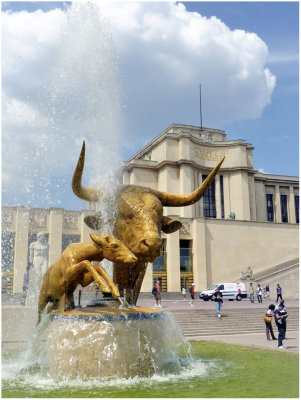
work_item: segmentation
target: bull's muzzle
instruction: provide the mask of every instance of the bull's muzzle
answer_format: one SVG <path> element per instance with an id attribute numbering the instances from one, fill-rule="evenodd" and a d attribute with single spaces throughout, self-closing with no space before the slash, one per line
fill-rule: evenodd
<path id="1" fill-rule="evenodd" d="M 141 240 L 140 241 L 138 247 L 138 251 L 147 261 L 151 262 L 155 260 L 159 255 L 160 257 L 162 246 L 162 240 L 158 237 L 147 237 Z"/>

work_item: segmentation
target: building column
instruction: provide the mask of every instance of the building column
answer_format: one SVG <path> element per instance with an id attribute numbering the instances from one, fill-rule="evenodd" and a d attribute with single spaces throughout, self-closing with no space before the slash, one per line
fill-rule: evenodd
<path id="1" fill-rule="evenodd" d="M 193 277 L 196 291 L 200 291 L 208 289 L 208 284 L 206 254 L 206 244 L 205 246 L 206 240 L 205 236 L 206 234 L 205 227 L 206 227 L 204 219 L 195 219 L 192 223 L 193 252 Z"/>
<path id="2" fill-rule="evenodd" d="M 221 219 L 221 195 L 220 180 L 220 176 L 218 175 L 216 175 L 215 180 L 215 193 L 216 211 L 216 217 L 217 219 Z"/>
<path id="3" fill-rule="evenodd" d="M 143 282 L 142 281 L 141 292 L 146 292 L 151 293 L 153 285 L 153 272 L 152 263 L 148 263 L 146 271 Z"/>
<path id="4" fill-rule="evenodd" d="M 224 196 L 224 209 L 225 219 L 227 219 L 228 218 L 231 211 L 230 192 L 230 184 L 229 180 L 230 180 L 229 174 L 223 174 L 223 178 Z"/>
<path id="5" fill-rule="evenodd" d="M 80 242 L 90 242 L 91 240 L 89 233 L 90 233 L 90 229 L 86 224 L 84 221 L 84 218 L 90 214 L 92 213 L 88 210 L 84 210 L 81 212 L 80 221 Z"/>
<path id="6" fill-rule="evenodd" d="M 279 185 L 275 185 L 275 222 L 280 223 L 282 222 L 281 215 L 281 207 L 280 194 L 280 190 Z"/>
<path id="7" fill-rule="evenodd" d="M 194 191 L 194 172 L 190 165 L 181 165 L 180 168 L 180 194 L 189 194 Z M 194 213 L 194 207 L 192 206 L 188 206 L 184 207 L 180 207 L 180 216 L 183 218 L 192 218 L 195 216 Z"/>
<path id="8" fill-rule="evenodd" d="M 180 292 L 181 288 L 180 281 L 180 260 L 179 237 L 179 230 L 175 232 L 167 235 L 166 243 L 167 261 L 167 292 Z"/>
<path id="9" fill-rule="evenodd" d="M 198 207 L 199 213 L 195 215 L 197 216 L 202 217 L 204 217 L 203 204 L 203 199 L 201 198 L 196 204 Z M 198 185 L 199 187 L 202 183 L 202 173 L 200 172 L 198 172 Z"/>
<path id="10" fill-rule="evenodd" d="M 29 223 L 29 209 L 21 206 L 17 207 L 16 218 L 15 248 L 14 251 L 14 268 L 13 293 L 19 293 L 23 292 L 23 278 L 25 270 L 27 266 L 28 241 Z"/>
<path id="11" fill-rule="evenodd" d="M 294 189 L 293 186 L 290 186 L 289 188 L 288 205 L 288 222 L 291 223 L 296 223 L 295 205 L 294 193 Z"/>
<path id="12" fill-rule="evenodd" d="M 255 184 L 254 175 L 250 176 L 249 177 L 249 184 L 250 202 L 250 220 L 252 221 L 256 221 L 257 216 L 256 215 L 256 208 L 255 189 Z"/>
<path id="13" fill-rule="evenodd" d="M 63 210 L 58 208 L 50 208 L 49 227 L 49 266 L 57 260 L 60 256 L 62 252 L 62 236 L 63 214 Z"/>

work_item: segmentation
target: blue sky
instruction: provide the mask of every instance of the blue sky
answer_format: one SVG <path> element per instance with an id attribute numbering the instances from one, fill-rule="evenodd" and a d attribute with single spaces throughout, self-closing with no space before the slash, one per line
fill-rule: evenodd
<path id="1" fill-rule="evenodd" d="M 2 204 L 11 206 L 19 204 L 35 207 L 63 207 L 69 209 L 84 209 L 87 204 L 75 198 L 70 188 L 71 177 L 83 138 L 87 141 L 87 166 L 85 178 L 92 177 L 92 184 L 108 178 L 98 174 L 100 168 L 110 170 L 133 154 L 172 123 L 199 125 L 199 82 L 202 86 L 203 126 L 225 130 L 229 139 L 244 139 L 254 146 L 254 168 L 268 173 L 297 176 L 299 172 L 299 81 L 298 44 L 299 2 L 240 2 L 126 3 L 109 3 L 99 13 L 98 6 L 53 2 L 2 2 L 2 51 L 3 133 L 2 137 L 3 161 L 2 175 L 3 189 Z M 13 158 L 15 168 L 10 169 Z"/>
<path id="2" fill-rule="evenodd" d="M 260 38 L 264 40 L 269 49 L 269 57 L 266 65 L 277 78 L 277 83 L 271 98 L 271 103 L 263 111 L 261 117 L 253 120 L 244 120 L 225 125 L 221 128 L 226 130 L 229 139 L 242 138 L 255 146 L 254 155 L 254 168 L 263 169 L 266 173 L 299 176 L 299 64 L 298 60 L 299 46 L 299 2 L 254 2 L 185 2 L 187 10 L 194 10 L 208 17 L 215 15 L 223 21 L 232 29 L 241 29 L 258 34 Z"/>

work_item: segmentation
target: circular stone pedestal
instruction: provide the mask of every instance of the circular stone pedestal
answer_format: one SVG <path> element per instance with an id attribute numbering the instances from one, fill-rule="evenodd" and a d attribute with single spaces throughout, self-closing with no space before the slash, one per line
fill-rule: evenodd
<path id="1" fill-rule="evenodd" d="M 137 308 L 127 309 L 90 307 L 64 312 L 53 312 L 50 317 L 50 322 L 47 327 L 46 344 L 46 351 L 49 370 L 52 375 L 62 375 L 72 377 L 121 377 L 148 376 L 158 373 L 171 371 L 176 373 L 181 367 L 181 358 L 187 355 L 190 351 L 190 346 L 183 335 L 173 316 L 169 312 L 150 309 Z"/>

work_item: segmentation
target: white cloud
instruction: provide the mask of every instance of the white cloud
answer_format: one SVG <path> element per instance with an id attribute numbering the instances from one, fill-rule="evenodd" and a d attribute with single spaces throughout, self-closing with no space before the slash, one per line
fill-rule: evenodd
<path id="1" fill-rule="evenodd" d="M 82 139 L 87 138 L 87 166 L 86 177 L 107 169 L 118 162 L 117 149 L 123 140 L 135 150 L 148 137 L 153 137 L 173 122 L 191 124 L 198 123 L 199 110 L 198 97 L 199 83 L 202 83 L 204 125 L 219 128 L 222 124 L 241 119 L 258 118 L 269 101 L 275 85 L 275 76 L 265 67 L 268 57 L 267 45 L 255 34 L 239 30 L 232 30 L 216 17 L 206 18 L 196 13 L 187 12 L 183 4 L 160 2 L 97 2 L 93 3 L 74 3 L 68 12 L 60 10 L 28 12 L 2 12 L 3 145 L 4 203 L 28 201 L 46 206 L 44 197 L 52 207 L 62 201 L 63 185 L 69 184 Z M 14 159 L 14 170 L 9 169 Z M 24 197 L 27 188 L 31 192 Z M 52 188 L 59 184 L 58 191 Z"/>

